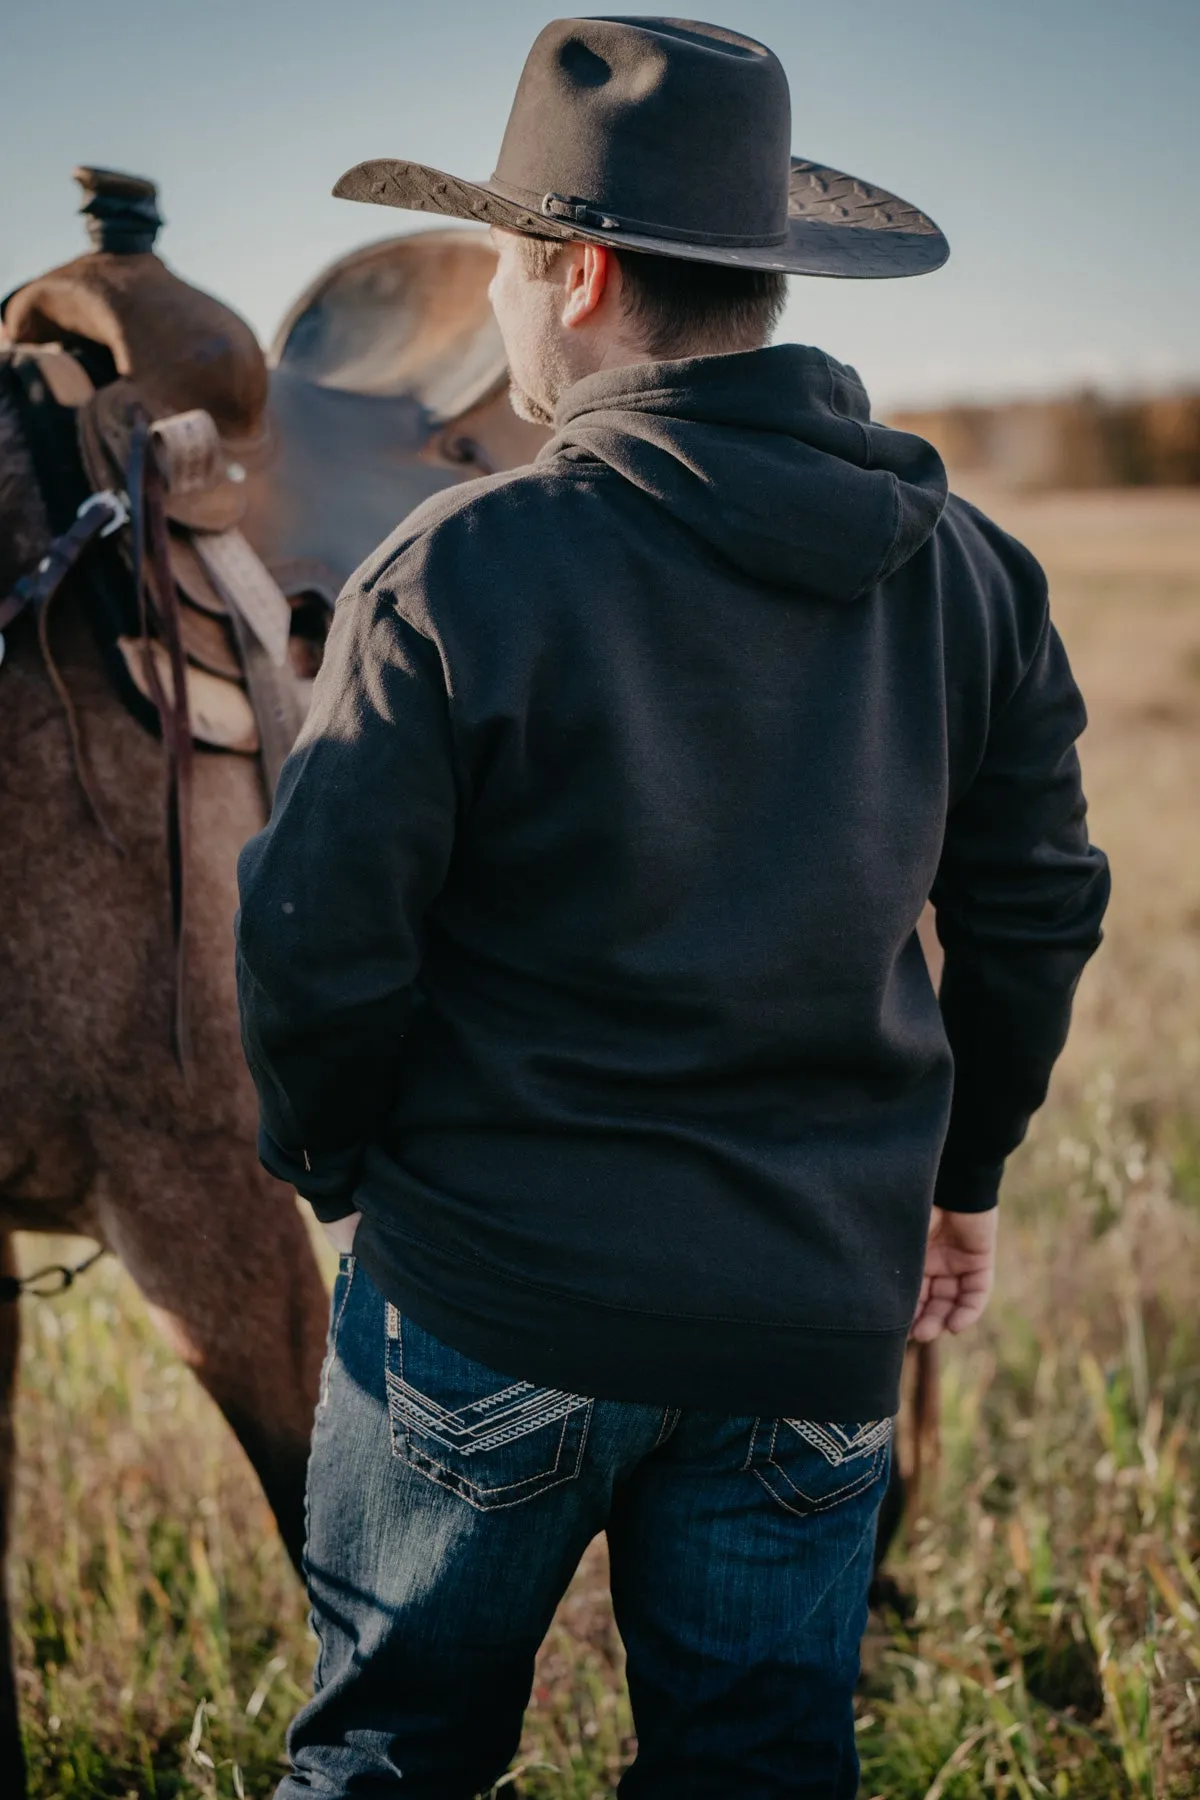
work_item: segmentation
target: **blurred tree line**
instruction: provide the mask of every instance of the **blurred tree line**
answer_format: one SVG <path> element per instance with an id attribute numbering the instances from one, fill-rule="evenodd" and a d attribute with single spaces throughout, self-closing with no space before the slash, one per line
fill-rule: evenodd
<path id="1" fill-rule="evenodd" d="M 1032 490 L 1140 486 L 1200 486 L 1200 393 L 1186 392 L 1142 399 L 1117 399 L 1086 391 L 1058 398 L 896 412 L 887 422 L 925 437 L 937 446 L 952 471 L 980 474 L 1011 487 Z"/>

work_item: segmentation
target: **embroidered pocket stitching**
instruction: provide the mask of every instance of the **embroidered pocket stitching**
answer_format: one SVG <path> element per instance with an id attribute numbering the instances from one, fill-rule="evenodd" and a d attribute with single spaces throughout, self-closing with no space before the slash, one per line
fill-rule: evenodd
<path id="1" fill-rule="evenodd" d="M 812 1497 L 790 1479 L 779 1463 L 772 1460 L 769 1466 L 791 1493 L 804 1503 L 802 1512 L 809 1514 L 824 1511 L 856 1495 L 872 1484 L 879 1472 L 881 1452 L 877 1451 L 860 1475 L 845 1482 L 830 1494 L 817 1498 Z M 796 1511 L 789 1500 L 775 1490 L 761 1468 L 753 1472 L 775 1499 L 789 1511 Z"/>
<path id="2" fill-rule="evenodd" d="M 466 1455 L 530 1434 L 541 1425 L 562 1420 L 562 1429 L 550 1468 L 540 1473 L 509 1483 L 475 1490 L 479 1497 L 474 1497 L 468 1477 L 442 1464 L 418 1446 L 405 1444 L 407 1459 L 478 1510 L 501 1510 L 536 1496 L 521 1496 L 509 1501 L 495 1501 L 493 1496 L 543 1483 L 539 1495 L 576 1477 L 582 1467 L 591 1421 L 592 1400 L 556 1390 L 536 1390 L 528 1383 L 513 1384 L 498 1396 L 486 1396 L 473 1407 L 525 1392 L 536 1395 L 539 1407 L 543 1399 L 570 1402 L 565 1408 L 557 1408 L 530 1424 L 523 1417 L 492 1438 L 469 1446 L 446 1439 L 421 1422 L 419 1409 L 412 1408 L 408 1397 L 414 1397 L 443 1420 L 452 1421 L 461 1417 L 421 1393 L 404 1379 L 402 1322 L 398 1309 L 388 1301 L 385 1312 L 385 1335 L 396 1343 L 399 1374 L 384 1366 L 394 1441 L 396 1424 L 420 1430 L 447 1448 Z M 559 1474 L 568 1415 L 582 1409 L 587 1409 L 574 1468 Z"/>
<path id="3" fill-rule="evenodd" d="M 486 1452 L 531 1434 L 543 1426 L 558 1422 L 589 1404 L 586 1398 L 554 1390 L 532 1390 L 533 1398 L 513 1410 L 511 1418 L 496 1427 L 489 1421 L 469 1425 L 465 1416 L 474 1410 L 475 1403 L 457 1412 L 449 1412 L 388 1370 L 386 1377 L 389 1391 L 395 1398 L 397 1411 L 405 1424 L 466 1457 Z"/>
<path id="4" fill-rule="evenodd" d="M 864 1425 L 851 1437 L 834 1426 L 825 1430 L 813 1421 L 774 1418 L 770 1422 L 770 1434 L 764 1455 L 758 1445 L 765 1421 L 759 1416 L 754 1422 L 746 1466 L 785 1510 L 803 1516 L 827 1510 L 865 1490 L 877 1479 L 887 1444 L 892 1434 L 893 1420 L 889 1418 Z M 776 1455 L 780 1423 L 786 1423 L 823 1455 L 833 1467 L 870 1458 L 863 1468 L 831 1493 L 818 1498 L 811 1496 L 791 1480 Z M 804 1506 L 798 1507 L 774 1484 L 772 1477 Z M 831 1429 L 837 1431 L 837 1440 L 828 1434 Z M 756 1466 L 761 1459 L 765 1467 Z"/>
<path id="5" fill-rule="evenodd" d="M 554 1468 L 544 1476 L 528 1477 L 521 1481 L 485 1490 L 473 1490 L 465 1477 L 418 1450 L 410 1451 L 411 1466 L 423 1471 L 435 1482 L 453 1492 L 478 1511 L 496 1511 L 522 1504 L 576 1478 L 582 1467 L 590 1425 L 590 1416 L 585 1422 L 574 1467 L 558 1474 L 558 1460 L 561 1455 L 565 1424 L 556 1453 Z M 519 1493 L 512 1500 L 494 1500 L 493 1496 L 531 1486 L 537 1482 L 543 1482 L 536 1495 Z M 487 1504 L 481 1497 L 487 1495 Z"/>
<path id="6" fill-rule="evenodd" d="M 849 1436 L 835 1425 L 800 1419 L 786 1418 L 785 1422 L 813 1447 L 819 1451 L 832 1466 L 837 1467 L 870 1454 L 891 1437 L 893 1421 L 889 1418 L 864 1424 L 855 1435 Z M 772 1453 L 775 1446 L 773 1436 Z"/>

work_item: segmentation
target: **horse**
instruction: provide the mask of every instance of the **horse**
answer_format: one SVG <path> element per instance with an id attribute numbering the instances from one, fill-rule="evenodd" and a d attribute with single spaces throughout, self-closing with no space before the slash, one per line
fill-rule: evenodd
<path id="1" fill-rule="evenodd" d="M 226 713 L 209 705 L 223 660 L 238 648 L 214 586 L 173 519 L 168 519 L 172 608 L 182 619 L 193 733 L 208 731 L 181 790 L 171 786 L 170 702 L 137 691 L 142 666 L 105 611 L 122 605 L 136 635 L 139 597 L 130 563 L 107 542 L 92 544 L 54 594 L 6 621 L 0 670 L 0 1375 L 0 1557 L 8 1547 L 14 1471 L 13 1410 L 20 1334 L 14 1232 L 82 1234 L 120 1258 L 165 1338 L 216 1402 L 254 1467 L 294 1564 L 302 1558 L 304 1470 L 325 1339 L 327 1293 L 295 1195 L 265 1173 L 256 1155 L 257 1104 L 241 1053 L 233 972 L 236 855 L 266 817 L 269 789 L 237 667 L 223 691 L 242 734 L 230 752 Z M 426 492 L 530 452 L 507 405 L 502 353 L 490 338 L 486 291 L 494 259 L 485 241 L 466 232 L 429 233 L 374 256 L 372 287 L 386 305 L 408 293 L 406 344 L 425 335 L 405 369 L 375 371 L 387 393 L 313 374 L 313 350 L 322 323 L 341 342 L 358 263 L 309 298 L 279 344 L 271 377 L 257 340 L 237 315 L 172 274 L 154 253 L 154 184 L 104 171 L 80 170 L 96 249 L 9 296 L 0 351 L 0 599 L 38 579 L 98 475 L 76 444 L 125 414 L 96 405 L 131 387 L 153 413 L 205 410 L 252 466 L 228 465 L 215 493 L 222 506 L 231 492 L 287 589 L 298 718 L 319 651 L 325 608 L 350 570 Z M 340 403 L 352 422 L 356 404 L 391 436 L 390 480 L 379 485 L 374 512 L 346 529 L 332 472 L 325 487 L 306 421 Z M 0 1599 L 0 1793 L 25 1792 L 7 1613 Z M 170 806 L 185 809 L 186 905 L 180 934 L 177 852 L 166 844 Z M 295 535 L 330 515 L 318 556 Z M 186 1055 L 179 1040 L 181 977 L 186 989 Z M 421 388 L 435 362 L 442 399 Z M 475 346 L 466 386 L 453 377 Z"/>

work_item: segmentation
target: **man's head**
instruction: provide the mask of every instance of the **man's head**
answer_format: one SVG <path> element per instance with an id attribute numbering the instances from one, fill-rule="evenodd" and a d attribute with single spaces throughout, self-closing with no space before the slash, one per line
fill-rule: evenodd
<path id="1" fill-rule="evenodd" d="M 542 422 L 566 386 L 591 369 L 749 348 L 765 342 L 782 306 L 784 278 L 791 274 L 875 278 L 916 274 L 941 266 L 949 247 L 932 221 L 892 194 L 819 163 L 791 155 L 790 99 L 786 72 L 768 47 L 734 30 L 683 18 L 559 18 L 542 29 L 526 60 L 493 175 L 472 181 L 420 162 L 380 157 L 354 166 L 334 186 L 340 197 L 481 221 L 491 228 L 500 259 L 492 300 L 509 355 L 517 409 Z"/>
<path id="2" fill-rule="evenodd" d="M 489 292 L 508 356 L 513 407 L 522 418 L 549 424 L 562 392 L 580 377 L 605 367 L 757 349 L 768 341 L 786 301 L 786 278 L 783 274 L 620 251 L 602 244 L 543 239 L 493 228 L 491 235 L 499 263 Z"/>

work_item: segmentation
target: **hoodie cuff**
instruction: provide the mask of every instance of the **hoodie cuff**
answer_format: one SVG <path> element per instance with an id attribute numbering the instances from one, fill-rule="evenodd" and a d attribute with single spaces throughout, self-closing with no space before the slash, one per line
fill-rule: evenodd
<path id="1" fill-rule="evenodd" d="M 258 1135 L 258 1156 L 268 1172 L 290 1185 L 310 1204 L 317 1219 L 324 1224 L 333 1223 L 357 1210 L 355 1199 L 361 1168 L 363 1148 L 360 1144 L 345 1152 L 326 1153 L 306 1158 L 303 1150 L 298 1155 L 285 1149 L 260 1125 Z"/>
<path id="2" fill-rule="evenodd" d="M 934 1193 L 934 1204 L 942 1210 L 963 1213 L 978 1213 L 994 1209 L 998 1204 L 999 1190 L 1005 1167 L 1004 1161 L 983 1163 L 952 1153 L 943 1156 L 938 1172 Z"/>

